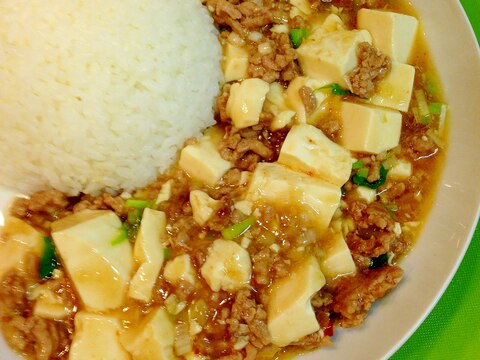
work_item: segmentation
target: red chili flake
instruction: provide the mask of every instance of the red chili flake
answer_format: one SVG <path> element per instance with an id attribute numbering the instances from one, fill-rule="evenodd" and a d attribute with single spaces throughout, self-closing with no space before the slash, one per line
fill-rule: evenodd
<path id="1" fill-rule="evenodd" d="M 329 336 L 330 337 L 334 335 L 334 325 L 332 321 L 329 321 L 326 327 L 323 331 L 325 336 Z"/>

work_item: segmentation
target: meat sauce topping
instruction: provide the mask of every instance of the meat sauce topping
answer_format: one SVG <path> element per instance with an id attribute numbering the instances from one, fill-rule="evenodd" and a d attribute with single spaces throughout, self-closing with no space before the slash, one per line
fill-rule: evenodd
<path id="1" fill-rule="evenodd" d="M 416 36 L 418 22 L 407 3 L 381 0 L 283 1 L 208 0 L 204 3 L 216 23 L 224 53 L 223 68 L 226 80 L 216 102 L 216 125 L 206 130 L 202 137 L 187 140 L 175 165 L 153 183 L 130 194 L 117 191 L 71 197 L 53 189 L 15 200 L 0 240 L 0 248 L 6 259 L 0 267 L 0 312 L 2 331 L 10 346 L 25 357 L 38 359 L 91 358 L 93 354 L 114 359 L 270 359 L 331 345 L 337 329 L 359 326 L 366 318 L 373 303 L 397 286 L 404 275 L 398 261 L 412 248 L 430 206 L 445 149 L 446 106 L 442 102 L 438 82 L 423 41 Z M 402 47 L 396 47 L 394 39 L 379 38 L 379 19 L 393 27 L 401 26 Z"/>

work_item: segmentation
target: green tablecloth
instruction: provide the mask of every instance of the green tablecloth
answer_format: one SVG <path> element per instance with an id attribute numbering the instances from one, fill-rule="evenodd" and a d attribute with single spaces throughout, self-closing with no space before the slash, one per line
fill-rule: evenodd
<path id="1" fill-rule="evenodd" d="M 425 321 L 414 334 L 390 360 L 475 360 L 480 359 L 480 233 L 480 224 L 478 224 L 470 246 L 455 276 L 441 299 Z M 465 9 L 473 26 L 478 40 L 480 41 L 480 0 L 460 0 Z"/>

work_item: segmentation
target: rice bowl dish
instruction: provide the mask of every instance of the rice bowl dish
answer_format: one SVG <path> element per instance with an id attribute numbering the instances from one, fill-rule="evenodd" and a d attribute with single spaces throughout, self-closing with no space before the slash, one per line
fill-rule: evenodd
<path id="1" fill-rule="evenodd" d="M 104 178 L 91 188 L 88 180 L 72 191 L 71 183 L 39 182 L 47 189 L 14 201 L 0 241 L 0 247 L 10 258 L 0 269 L 2 278 L 0 312 L 4 334 L 12 347 L 27 357 L 78 358 L 97 356 L 146 359 L 159 349 L 161 358 L 272 358 L 330 345 L 338 328 L 361 325 L 373 303 L 396 287 L 403 274 L 399 261 L 412 247 L 431 203 L 444 156 L 447 106 L 441 97 L 441 88 L 421 42 L 414 42 L 417 20 L 408 5 L 385 9 L 382 0 L 361 9 L 342 1 L 339 8 L 314 2 L 305 8 L 300 1 L 292 5 L 243 3 L 230 5 L 225 1 L 213 0 L 205 4 L 220 31 L 218 37 L 223 49 L 222 69 L 225 80 L 215 104 L 215 124 L 200 135 L 176 137 L 177 146 L 187 139 L 172 167 L 161 157 L 168 170 L 153 169 L 155 179 L 146 186 L 109 184 Z M 389 48 L 380 42 L 374 20 L 385 17 L 411 29 L 410 49 Z M 326 53 L 332 43 L 338 56 L 333 64 Z M 46 326 L 52 342 L 34 329 Z M 384 89 L 407 89 L 389 98 Z M 346 49 L 336 48 L 336 39 L 345 39 Z M 400 70 L 402 82 L 395 82 Z"/>

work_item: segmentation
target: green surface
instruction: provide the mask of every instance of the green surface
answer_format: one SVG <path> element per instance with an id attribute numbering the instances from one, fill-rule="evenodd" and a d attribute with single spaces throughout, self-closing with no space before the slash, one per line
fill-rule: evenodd
<path id="1" fill-rule="evenodd" d="M 390 360 L 413 360 L 417 359 L 428 360 L 475 360 L 480 359 L 480 255 L 480 224 L 478 224 L 470 246 L 455 276 L 439 302 L 424 322 L 414 334 L 395 355 Z M 473 27 L 478 40 L 480 40 L 480 0 L 461 0 Z"/>

